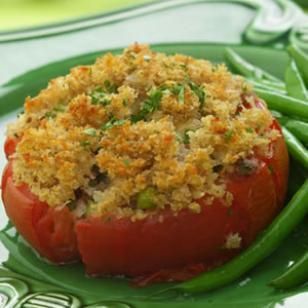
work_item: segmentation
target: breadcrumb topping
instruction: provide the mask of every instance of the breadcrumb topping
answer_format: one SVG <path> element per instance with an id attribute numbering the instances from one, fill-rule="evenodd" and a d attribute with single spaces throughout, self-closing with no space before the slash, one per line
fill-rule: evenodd
<path id="1" fill-rule="evenodd" d="M 252 158 L 257 151 L 263 155 L 268 155 L 270 142 L 279 136 L 279 132 L 271 128 L 273 118 L 263 102 L 255 96 L 250 86 L 241 77 L 232 75 L 223 64 L 214 65 L 208 61 L 177 54 L 168 56 L 151 50 L 147 45 L 134 44 L 119 55 L 105 54 L 92 65 L 73 68 L 68 75 L 54 79 L 35 97 L 25 99 L 24 112 L 8 129 L 8 136 L 20 139 L 13 160 L 14 182 L 28 184 L 33 193 L 53 207 L 66 205 L 78 216 L 99 216 L 111 213 L 120 217 L 129 216 L 134 220 L 141 219 L 166 207 L 170 207 L 175 213 L 185 208 L 197 213 L 201 211 L 198 199 L 203 198 L 210 205 L 214 198 L 224 198 L 227 207 L 232 203 L 232 194 L 226 190 L 226 180 L 229 174 L 236 172 L 240 163 L 249 171 L 254 170 Z M 231 243 L 238 239 L 234 234 L 226 244 Z"/>
<path id="2" fill-rule="evenodd" d="M 238 249 L 240 248 L 242 243 L 242 239 L 239 233 L 231 233 L 227 236 L 225 244 L 224 248 L 225 247 L 227 249 Z"/>

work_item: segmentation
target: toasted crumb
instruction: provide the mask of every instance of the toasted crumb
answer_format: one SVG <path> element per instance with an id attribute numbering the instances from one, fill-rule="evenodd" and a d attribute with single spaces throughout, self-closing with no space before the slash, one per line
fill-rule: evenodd
<path id="1" fill-rule="evenodd" d="M 237 249 L 241 247 L 242 238 L 241 237 L 238 233 L 231 233 L 227 236 L 225 244 L 224 248 L 225 247 L 227 249 Z"/>
<path id="2" fill-rule="evenodd" d="M 259 155 L 268 155 L 270 143 L 281 133 L 271 128 L 273 119 L 267 108 L 260 108 L 261 100 L 256 97 L 251 88 L 241 77 L 232 75 L 223 64 L 215 65 L 207 61 L 178 54 L 169 56 L 153 51 L 146 45 L 134 44 L 119 55 L 105 54 L 92 65 L 73 68 L 69 74 L 50 81 L 48 87 L 32 98 L 25 98 L 25 112 L 8 129 L 8 137 L 17 137 L 21 140 L 17 147 L 13 163 L 15 183 L 27 183 L 33 193 L 53 207 L 66 205 L 81 198 L 83 203 L 77 215 L 98 216 L 111 212 L 119 217 L 129 216 L 133 220 L 142 219 L 167 207 L 176 214 L 185 207 L 198 214 L 202 209 L 196 200 L 201 198 L 210 206 L 215 198 L 224 199 L 226 206 L 232 206 L 233 196 L 226 188 L 226 178 L 235 171 L 239 161 L 251 157 L 257 150 Z M 137 208 L 136 197 L 149 186 L 155 194 L 151 209 Z M 226 242 L 226 248 L 238 248 L 242 242 L 238 234 L 230 234 Z"/>

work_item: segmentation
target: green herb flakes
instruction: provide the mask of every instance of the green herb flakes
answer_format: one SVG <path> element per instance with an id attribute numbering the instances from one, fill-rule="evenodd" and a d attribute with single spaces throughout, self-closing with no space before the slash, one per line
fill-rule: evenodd
<path id="1" fill-rule="evenodd" d="M 131 116 L 131 120 L 133 123 L 137 122 L 141 120 L 145 120 L 146 116 L 152 113 L 159 108 L 159 107 L 163 93 L 162 89 L 154 89 L 149 93 L 149 97 L 145 100 L 139 113 Z"/>
<path id="2" fill-rule="evenodd" d="M 125 166 L 129 166 L 130 164 L 130 160 L 128 159 L 123 159 L 123 162 Z"/>
<path id="3" fill-rule="evenodd" d="M 115 126 L 119 126 L 124 124 L 127 121 L 123 119 L 116 119 L 115 117 L 111 117 L 109 121 L 104 124 L 102 124 L 104 125 L 100 128 L 104 131 L 109 129 Z"/>
<path id="4" fill-rule="evenodd" d="M 81 146 L 86 148 L 86 147 L 90 146 L 91 143 L 90 142 L 85 140 L 86 141 L 80 141 L 80 144 Z"/>
<path id="5" fill-rule="evenodd" d="M 186 129 L 183 134 L 182 136 L 180 133 L 176 133 L 176 137 L 177 141 L 186 145 L 188 145 L 190 142 L 190 138 L 188 134 L 189 131 L 191 131 L 190 129 Z"/>
<path id="6" fill-rule="evenodd" d="M 92 104 L 97 105 L 107 106 L 108 105 L 111 103 L 111 99 L 107 93 L 105 92 L 100 88 L 95 90 L 90 94 L 92 100 Z"/>
<path id="7" fill-rule="evenodd" d="M 54 119 L 56 116 L 57 115 L 56 112 L 52 111 L 49 111 L 45 113 L 44 117 L 48 119 Z"/>
<path id="8" fill-rule="evenodd" d="M 94 136 L 92 137 L 96 136 L 96 129 L 92 128 L 87 128 L 83 130 L 83 133 L 90 136 Z"/>
<path id="9" fill-rule="evenodd" d="M 233 131 L 231 130 L 227 130 L 224 135 L 224 137 L 226 141 L 230 141 L 232 139 L 233 135 Z"/>
<path id="10" fill-rule="evenodd" d="M 191 81 L 190 80 L 188 84 L 191 89 L 198 98 L 200 103 L 200 107 L 202 108 L 205 102 L 206 94 L 205 90 L 203 86 L 199 86 L 193 82 Z"/>
<path id="11" fill-rule="evenodd" d="M 176 132 L 176 140 L 181 143 L 183 142 L 183 138 L 182 138 L 181 134 L 180 134 Z"/>
<path id="12" fill-rule="evenodd" d="M 64 112 L 65 110 L 65 106 L 61 104 L 58 105 L 53 108 L 53 111 L 58 112 Z"/>
<path id="13" fill-rule="evenodd" d="M 254 129 L 250 127 L 248 127 L 247 129 L 246 127 L 246 132 L 251 133 L 255 132 L 254 131 Z"/>
<path id="14" fill-rule="evenodd" d="M 187 128 L 184 132 L 183 139 L 183 143 L 187 145 L 188 144 L 190 143 L 190 137 L 188 133 L 190 130 L 188 129 Z"/>
<path id="15" fill-rule="evenodd" d="M 117 86 L 109 81 L 110 80 L 105 80 L 104 83 L 104 87 L 107 93 L 116 93 L 117 91 Z"/>
<path id="16" fill-rule="evenodd" d="M 58 106 L 53 107 L 53 109 L 49 111 L 47 111 L 44 115 L 44 117 L 48 119 L 52 119 L 56 118 L 57 114 L 65 111 L 65 105 L 61 104 L 56 105 Z"/>
<path id="17" fill-rule="evenodd" d="M 185 93 L 185 85 L 181 84 L 178 84 L 174 85 L 174 86 L 170 88 L 170 90 L 172 94 L 177 96 L 178 98 L 179 103 L 182 104 L 184 103 L 185 95 L 184 97 Z"/>

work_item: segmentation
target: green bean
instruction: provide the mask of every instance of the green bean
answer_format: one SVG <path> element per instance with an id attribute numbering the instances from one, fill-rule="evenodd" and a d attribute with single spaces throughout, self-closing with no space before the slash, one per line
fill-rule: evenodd
<path id="1" fill-rule="evenodd" d="M 305 146 L 308 145 L 308 123 L 298 120 L 290 118 L 274 110 L 271 110 L 272 115 L 278 120 L 281 125 L 285 127 L 299 139 Z"/>
<path id="2" fill-rule="evenodd" d="M 289 171 L 288 182 L 287 199 L 285 200 L 290 200 L 292 197 L 297 191 L 301 186 L 305 179 L 308 179 L 308 171 L 305 170 L 298 162 L 294 160 L 292 156 L 290 158 Z"/>
<path id="3" fill-rule="evenodd" d="M 284 114 L 285 114 L 298 117 L 302 119 L 308 119 L 308 102 L 301 100 L 296 99 L 289 96 L 281 95 L 274 92 L 267 91 L 262 89 L 255 89 L 256 94 L 263 99 L 264 99 L 267 104 L 270 108 L 278 111 Z"/>
<path id="4" fill-rule="evenodd" d="M 267 80 L 280 85 L 283 85 L 283 82 L 279 79 L 260 68 L 257 67 L 248 62 L 244 59 L 232 49 L 231 48 L 227 48 L 225 54 L 228 61 L 239 73 L 246 77 L 254 79 L 259 81 L 266 80 Z"/>
<path id="5" fill-rule="evenodd" d="M 278 94 L 283 95 L 287 95 L 287 94 L 286 90 L 281 90 L 283 89 L 270 85 L 266 84 L 262 82 L 257 81 L 249 79 L 249 81 L 254 87 L 255 88 L 268 91 L 272 91 Z"/>
<path id="6" fill-rule="evenodd" d="M 213 290 L 228 284 L 239 278 L 244 274 L 250 270 L 276 250 L 277 248 L 290 233 L 303 219 L 308 212 L 308 180 L 306 180 L 287 205 L 282 211 L 274 220 L 270 226 L 258 237 L 254 243 L 239 255 L 224 265 L 212 271 L 200 275 L 186 282 L 180 283 L 164 290 L 162 293 L 167 293 L 171 291 L 179 291 L 183 292 L 194 293 Z"/>
<path id="7" fill-rule="evenodd" d="M 272 114 L 275 118 L 281 118 L 282 117 L 287 119 L 288 117 L 284 115 L 280 112 L 279 111 L 270 109 L 270 110 Z"/>
<path id="8" fill-rule="evenodd" d="M 288 149 L 290 153 L 293 157 L 296 160 L 303 166 L 307 169 L 308 169 L 308 151 L 290 131 L 284 127 L 283 126 L 282 130 Z"/>
<path id="9" fill-rule="evenodd" d="M 294 287 L 295 287 L 308 281 L 308 250 L 303 256 L 284 273 L 280 276 L 271 281 L 270 284 L 272 286 L 279 289 L 288 289 Z"/>
<path id="10" fill-rule="evenodd" d="M 306 85 L 307 87 L 308 85 L 308 55 L 305 54 L 298 46 L 294 45 L 290 45 L 287 49 L 290 55 L 294 60 L 296 63 L 299 70 L 300 71 Z"/>
<path id="11" fill-rule="evenodd" d="M 307 146 L 308 144 L 308 123 L 303 122 L 298 120 L 288 119 L 284 125 L 287 129 L 297 137 L 303 144 Z"/>
<path id="12" fill-rule="evenodd" d="M 307 101 L 308 99 L 307 91 L 303 80 L 296 64 L 294 60 L 291 60 L 286 70 L 285 75 L 285 81 L 288 94 L 293 97 L 298 99 L 305 100 Z"/>
<path id="13" fill-rule="evenodd" d="M 271 88 L 285 92 L 286 92 L 286 87 L 284 83 L 280 82 L 279 83 L 267 80 L 259 80 L 261 81 L 257 81 L 263 84 L 261 85 L 267 86 Z"/>

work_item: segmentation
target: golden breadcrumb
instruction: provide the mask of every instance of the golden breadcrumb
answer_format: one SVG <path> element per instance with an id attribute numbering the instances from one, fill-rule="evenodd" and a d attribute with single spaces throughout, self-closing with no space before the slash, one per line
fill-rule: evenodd
<path id="1" fill-rule="evenodd" d="M 68 75 L 54 79 L 34 98 L 26 98 L 24 112 L 8 129 L 8 136 L 19 140 L 13 162 L 15 183 L 27 183 L 33 193 L 53 207 L 67 205 L 80 215 L 98 216 L 112 212 L 119 217 L 130 216 L 132 220 L 141 219 L 168 206 L 175 212 L 187 208 L 196 213 L 200 213 L 200 205 L 196 200 L 202 197 L 209 206 L 215 198 L 224 198 L 226 206 L 232 204 L 232 194 L 226 190 L 226 179 L 238 163 L 253 156 L 256 150 L 264 156 L 269 150 L 269 144 L 281 133 L 271 128 L 273 118 L 263 102 L 255 96 L 251 88 L 241 77 L 232 75 L 223 64 L 215 65 L 208 61 L 177 54 L 169 56 L 153 51 L 146 45 L 134 44 L 119 55 L 105 54 L 92 65 L 73 68 Z M 240 239 L 232 234 L 225 245 L 233 249 L 235 240 L 240 244 Z M 141 204 L 141 193 L 151 195 L 151 200 Z"/>

